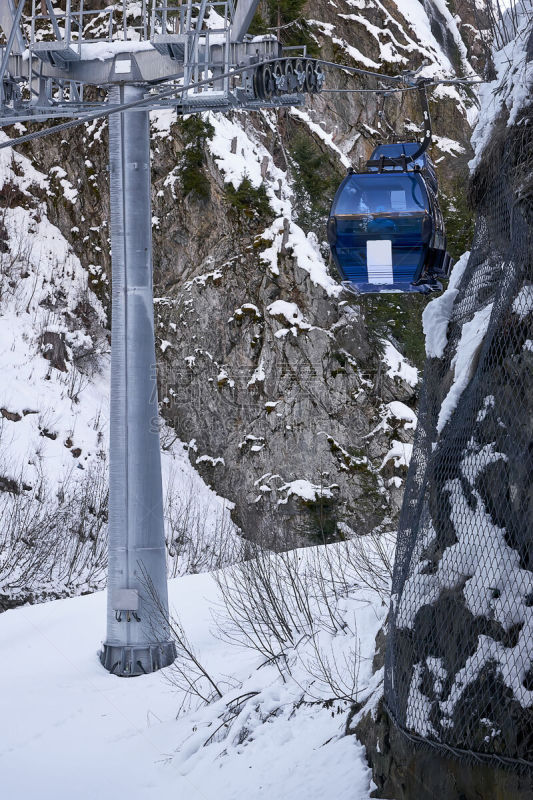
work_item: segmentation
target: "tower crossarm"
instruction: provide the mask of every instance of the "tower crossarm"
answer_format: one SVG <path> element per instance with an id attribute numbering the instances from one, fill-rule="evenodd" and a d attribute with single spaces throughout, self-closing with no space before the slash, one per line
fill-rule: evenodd
<path id="1" fill-rule="evenodd" d="M 253 37 L 246 34 L 257 5 L 257 0 L 238 0 L 236 8 L 232 0 L 158 0 L 124 1 L 121 7 L 87 8 L 84 0 L 66 0 L 61 10 L 57 10 L 51 0 L 0 0 L 0 31 L 6 43 L 0 47 L 0 127 L 20 121 L 50 119 L 61 116 L 82 118 L 109 107 L 105 96 L 116 86 L 133 85 L 143 90 L 147 108 L 158 108 L 164 100 L 182 114 L 209 109 L 252 108 L 302 104 L 305 94 L 321 91 L 324 78 L 323 69 L 317 61 L 306 56 L 305 47 L 285 49 L 273 34 Z M 32 10 L 23 20 L 29 41 L 24 38 L 21 22 L 23 6 Z M 85 92 L 85 87 L 100 87 L 104 92 Z"/>

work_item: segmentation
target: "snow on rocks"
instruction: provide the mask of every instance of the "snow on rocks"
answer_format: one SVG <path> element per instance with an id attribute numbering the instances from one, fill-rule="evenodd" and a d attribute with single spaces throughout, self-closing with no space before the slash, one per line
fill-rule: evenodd
<path id="1" fill-rule="evenodd" d="M 294 117 L 304 122 L 309 129 L 316 135 L 332 150 L 336 153 L 343 166 L 347 168 L 351 166 L 351 162 L 345 153 L 344 154 L 334 142 L 332 134 L 327 132 L 318 124 L 313 122 L 308 112 L 302 110 L 296 107 L 291 107 L 289 113 Z"/>
<path id="2" fill-rule="evenodd" d="M 513 302 L 512 311 L 522 320 L 524 319 L 533 312 L 533 285 L 529 284 L 521 288 Z"/>
<path id="3" fill-rule="evenodd" d="M 408 62 L 407 56 L 398 52 L 401 49 L 405 51 L 411 49 L 408 45 L 401 45 L 394 36 L 390 28 L 386 26 L 383 27 L 374 25 L 365 17 L 360 14 L 346 14 L 338 13 L 338 17 L 358 24 L 363 27 L 375 39 L 375 44 L 379 49 L 380 53 L 379 60 L 382 62 L 395 63 L 393 62 L 404 64 Z M 381 39 L 385 36 L 389 37 L 390 41 L 384 43 Z"/>
<path id="4" fill-rule="evenodd" d="M 71 183 L 66 177 L 67 173 L 61 166 L 55 166 L 50 169 L 50 173 L 56 176 L 63 190 L 63 194 L 68 201 L 73 204 L 78 200 L 78 190 L 73 187 Z"/>
<path id="5" fill-rule="evenodd" d="M 213 270 L 196 276 L 184 284 L 184 288 L 186 291 L 191 289 L 194 285 L 204 287 L 210 280 L 216 285 L 223 277 L 223 272 L 218 267 Z M 154 302 L 158 302 L 158 298 L 155 298 Z"/>
<path id="6" fill-rule="evenodd" d="M 262 317 L 261 313 L 256 305 L 252 303 L 244 303 L 243 305 L 235 309 L 232 315 L 228 320 L 228 324 L 236 320 L 241 321 L 246 315 L 255 321 L 259 321 Z"/>
<path id="7" fill-rule="evenodd" d="M 391 448 L 384 458 L 380 468 L 381 470 L 389 461 L 394 460 L 394 467 L 397 469 L 401 467 L 408 468 L 412 455 L 413 449 L 413 445 L 409 443 L 405 443 L 394 439 L 391 443 Z"/>
<path id="8" fill-rule="evenodd" d="M 517 35 L 507 45 L 494 53 L 493 58 L 496 76 L 492 82 L 481 84 L 479 88 L 480 110 L 479 116 L 472 138 L 475 154 L 469 165 L 472 172 L 479 164 L 484 150 L 489 142 L 497 119 L 504 111 L 508 127 L 517 122 L 521 110 L 526 106 L 533 84 L 533 61 L 527 61 L 526 52 L 530 27 L 527 23 L 527 10 L 516 7 L 515 12 L 521 20 L 517 19 L 516 25 Z"/>
<path id="9" fill-rule="evenodd" d="M 451 365 L 454 369 L 454 381 L 442 403 L 439 413 L 437 424 L 437 432 L 441 433 L 456 407 L 463 392 L 470 380 L 476 356 L 479 352 L 489 325 L 493 304 L 491 303 L 476 312 L 471 320 L 463 324 L 460 339 Z"/>
<path id="10" fill-rule="evenodd" d="M 176 114 L 174 109 L 169 108 L 167 109 L 159 109 L 150 112 L 150 126 L 151 134 L 156 137 L 165 138 L 169 137 L 171 134 L 171 127 L 176 121 Z"/>
<path id="11" fill-rule="evenodd" d="M 290 326 L 289 330 L 295 335 L 300 331 L 307 331 L 311 330 L 312 326 L 304 320 L 303 314 L 296 304 L 282 300 L 278 300 L 268 306 L 267 310 L 271 316 L 282 319 Z M 285 333 L 286 329 L 284 328 L 274 334 L 279 338 Z"/>
<path id="12" fill-rule="evenodd" d="M 305 501 L 315 502 L 320 498 L 330 498 L 333 496 L 332 489 L 335 487 L 318 486 L 305 479 L 298 479 L 281 485 L 277 490 L 286 494 L 285 498 L 278 501 L 278 505 L 287 503 L 290 497 L 294 496 L 300 498 Z"/>
<path id="13" fill-rule="evenodd" d="M 88 288 L 87 275 L 58 229 L 51 225 L 41 210 L 38 216 L 29 208 L 5 209 L 4 222 L 8 237 L 9 254 L 0 256 L 4 260 L 10 257 L 12 277 L 16 277 L 16 289 L 11 293 L 5 293 L 0 302 L 0 368 L 4 377 L 0 391 L 0 405 L 23 415 L 22 423 L 9 432 L 9 462 L 27 483 L 34 485 L 44 464 L 52 485 L 62 482 L 75 466 L 71 450 L 63 445 L 72 439 L 81 456 L 81 464 L 85 467 L 102 450 L 100 440 L 104 426 L 102 412 L 108 404 L 104 375 L 97 369 L 94 375 L 81 373 L 72 361 L 72 351 L 94 351 L 96 359 L 100 359 L 102 370 L 106 370 L 107 350 L 102 329 L 90 331 L 81 326 L 76 311 L 78 304 L 88 301 L 101 325 L 104 318 L 102 306 Z M 63 348 L 62 371 L 54 368 L 49 356 L 53 338 Z M 47 427 L 56 437 L 43 441 L 41 434 L 45 418 Z M 39 409 L 39 415 L 25 415 L 26 409 Z M 32 458 L 32 453 L 41 453 L 40 459 Z"/>
<path id="14" fill-rule="evenodd" d="M 333 44 L 340 48 L 357 63 L 371 69 L 378 69 L 380 64 L 364 55 L 359 49 L 349 43 L 341 37 L 334 35 L 335 26 L 331 23 L 327 23 L 322 21 L 309 19 L 308 24 L 319 28 L 321 34 L 330 38 Z"/>
<path id="15" fill-rule="evenodd" d="M 424 310 L 422 318 L 426 349 L 426 355 L 430 358 L 441 358 L 447 343 L 447 331 L 454 303 L 458 294 L 460 283 L 468 263 L 470 250 L 462 255 L 454 265 L 448 286 L 445 292 L 430 302 Z"/>
<path id="16" fill-rule="evenodd" d="M 520 567 L 520 554 L 506 543 L 505 530 L 495 525 L 478 492 L 473 489 L 473 497 L 467 497 L 462 483 L 459 479 L 449 481 L 445 487 L 451 510 L 450 518 L 456 535 L 456 543 L 445 548 L 436 570 L 430 574 L 424 574 L 425 562 L 420 560 L 413 575 L 408 578 L 404 587 L 398 610 L 397 623 L 400 628 L 414 628 L 416 615 L 424 605 L 436 603 L 442 592 L 461 589 L 466 607 L 474 616 L 495 620 L 505 631 L 518 626 L 520 631 L 516 643 L 509 648 L 487 636 L 479 636 L 477 650 L 455 675 L 453 685 L 440 706 L 444 719 L 451 718 L 455 707 L 472 682 L 476 680 L 483 666 L 488 663 L 496 666 L 505 683 L 522 705 L 527 706 L 533 702 L 533 691 L 524 688 L 526 666 L 533 657 L 532 635 L 533 629 L 533 610 L 528 601 L 533 591 L 533 576 L 531 572 Z M 425 736 L 419 710 L 424 706 L 419 704 L 416 708 L 417 721 L 412 727 Z M 491 461 L 477 452 L 479 463 L 484 467 Z M 476 453 L 469 452 L 463 461 L 462 468 L 466 472 L 466 459 L 476 457 Z M 475 484 L 476 471 L 469 470 L 470 484 Z M 517 659 L 524 665 L 522 670 L 513 669 L 509 666 L 517 663 Z M 505 459 L 503 454 L 492 452 L 492 460 Z M 428 533 L 424 547 L 431 545 L 432 535 Z M 414 673 L 412 687 L 416 691 L 417 680 Z"/>
<path id="17" fill-rule="evenodd" d="M 438 735 L 430 720 L 430 715 L 432 707 L 432 703 L 426 695 L 421 690 L 425 671 L 423 663 L 416 663 L 413 668 L 413 672 L 407 702 L 406 720 L 407 726 L 411 729 L 416 729 L 419 735 L 425 737 L 434 738 Z"/>
<path id="18" fill-rule="evenodd" d="M 416 387 L 419 380 L 419 372 L 416 367 L 410 365 L 406 359 L 389 340 L 381 340 L 384 348 L 383 359 L 387 367 L 387 373 L 390 378 L 399 378 L 412 387 Z"/>
<path id="19" fill-rule="evenodd" d="M 465 153 L 465 147 L 458 142 L 448 137 L 432 135 L 432 140 L 436 147 L 442 152 L 455 156 Z"/>
<path id="20" fill-rule="evenodd" d="M 300 227 L 293 223 L 290 227 L 288 240 L 286 246 L 292 249 L 297 261 L 298 266 L 309 273 L 310 279 L 315 285 L 322 286 L 330 296 L 336 296 L 341 293 L 342 289 L 327 272 L 327 268 L 319 249 L 318 239 L 315 233 L 311 232 L 306 235 Z"/>
<path id="21" fill-rule="evenodd" d="M 263 384 L 265 380 L 266 376 L 264 365 L 264 359 L 265 358 L 261 357 L 259 364 L 253 373 L 250 379 L 247 384 L 248 387 L 252 387 L 258 384 Z"/>
<path id="22" fill-rule="evenodd" d="M 7 147 L 0 150 L 0 188 L 2 188 L 7 184 L 15 184 L 19 190 L 28 197 L 31 197 L 30 187 L 36 187 L 47 192 L 50 190 L 50 184 L 49 179 L 35 168 L 29 159 Z M 9 138 L 4 131 L 0 131 L 0 141 L 6 142 Z"/>
<path id="23" fill-rule="evenodd" d="M 407 21 L 417 40 L 418 51 L 431 62 L 419 73 L 424 77 L 449 76 L 454 74 L 454 69 L 448 57 L 443 51 L 432 30 L 432 22 L 427 13 L 417 0 L 394 0 L 398 10 Z M 465 45 L 459 32 L 455 21 L 445 3 L 440 1 L 435 3 L 444 18 L 460 54 L 462 63 L 468 74 L 472 74 L 473 71 L 468 62 Z"/>
<path id="24" fill-rule="evenodd" d="M 265 445 L 265 441 L 264 437 L 258 437 L 252 434 L 248 434 L 238 445 L 239 449 L 248 448 L 253 452 L 258 452 L 263 449 Z"/>
<path id="25" fill-rule="evenodd" d="M 248 125 L 245 114 L 237 112 L 233 117 L 209 112 L 207 118 L 215 130 L 213 136 L 207 143 L 218 167 L 223 174 L 225 183 L 231 183 L 236 190 L 246 176 L 255 189 L 264 184 L 271 207 L 276 214 L 290 215 L 290 200 L 292 192 L 285 172 L 275 165 L 271 154 L 261 142 L 257 131 Z"/>
<path id="26" fill-rule="evenodd" d="M 338 296 L 342 291 L 342 287 L 329 275 L 325 261 L 320 251 L 317 236 L 312 232 L 306 234 L 295 222 L 283 217 L 279 217 L 262 233 L 261 238 L 271 244 L 260 253 L 260 260 L 267 265 L 274 276 L 279 274 L 278 258 L 282 251 L 291 250 L 299 267 L 309 273 L 310 280 L 316 285 L 321 286 L 330 297 Z"/>
<path id="27" fill-rule="evenodd" d="M 211 456 L 207 455 L 203 455 L 196 458 L 195 464 L 206 464 L 209 466 L 215 467 L 219 465 L 225 466 L 225 462 L 224 458 L 220 457 L 215 458 Z"/>
<path id="28" fill-rule="evenodd" d="M 386 407 L 392 417 L 403 422 L 404 424 L 404 428 L 414 430 L 417 425 L 417 415 L 413 410 L 403 403 L 399 401 L 393 401 L 388 403 Z"/>
<path id="29" fill-rule="evenodd" d="M 315 233 L 311 232 L 307 234 L 292 220 L 292 191 L 286 173 L 275 165 L 271 154 L 260 141 L 258 132 L 245 126 L 245 116 L 236 113 L 233 118 L 212 113 L 207 116 L 214 129 L 214 134 L 208 145 L 225 180 L 237 189 L 246 176 L 254 187 L 264 186 L 272 209 L 277 216 L 273 223 L 259 237 L 269 244 L 260 254 L 260 259 L 274 275 L 279 275 L 279 255 L 290 250 L 299 267 L 309 273 L 312 282 L 323 287 L 330 296 L 337 296 L 343 290 L 329 274 Z M 266 111 L 263 116 L 266 125 L 276 126 Z"/>

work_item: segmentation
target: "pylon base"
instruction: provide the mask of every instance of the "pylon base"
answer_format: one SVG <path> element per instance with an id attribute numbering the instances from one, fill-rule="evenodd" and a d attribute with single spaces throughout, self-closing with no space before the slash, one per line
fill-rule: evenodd
<path id="1" fill-rule="evenodd" d="M 159 643 L 153 643 L 142 645 L 124 645 L 104 644 L 99 656 L 102 664 L 110 673 L 122 677 L 133 677 L 154 672 L 171 664 L 176 659 L 176 650 L 174 641 Z"/>

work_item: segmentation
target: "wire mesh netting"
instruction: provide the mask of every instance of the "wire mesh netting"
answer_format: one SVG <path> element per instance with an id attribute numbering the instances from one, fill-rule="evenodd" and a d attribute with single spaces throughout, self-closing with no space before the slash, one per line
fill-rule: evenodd
<path id="1" fill-rule="evenodd" d="M 531 107 L 516 126 L 497 134 L 474 179 L 472 193 L 478 212 L 472 252 L 457 285 L 442 356 L 428 358 L 424 375 L 418 428 L 400 522 L 393 588 L 386 669 L 385 694 L 387 707 L 397 726 L 411 738 L 461 753 L 533 768 L 533 263 L 531 226 L 533 222 L 533 118 Z"/>

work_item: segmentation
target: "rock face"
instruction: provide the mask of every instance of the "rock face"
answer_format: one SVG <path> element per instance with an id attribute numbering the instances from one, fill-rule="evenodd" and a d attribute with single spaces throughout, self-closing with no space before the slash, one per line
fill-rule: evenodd
<path id="1" fill-rule="evenodd" d="M 531 781 L 519 777 L 525 767 L 533 766 L 533 655 L 532 651 L 533 559 L 533 509 L 531 485 L 533 425 L 532 362 L 533 315 L 532 222 L 532 110 L 527 93 L 515 92 L 532 80 L 524 33 L 519 25 L 509 49 L 494 56 L 499 76 L 486 95 L 474 140 L 478 143 L 470 191 L 478 213 L 472 253 L 457 263 L 447 291 L 423 312 L 428 360 L 425 370 L 418 429 L 400 522 L 385 666 L 385 698 L 391 722 L 382 713 L 383 740 L 377 743 L 371 721 L 361 722 L 379 784 L 394 797 L 424 797 L 438 791 L 444 798 L 503 797 L 531 798 Z M 513 49 L 513 68 L 509 72 L 502 58 Z M 458 753 L 454 762 L 442 757 L 451 751 Z"/>
<path id="2" fill-rule="evenodd" d="M 509 800 L 533 800 L 533 791 L 529 774 L 522 775 L 503 768 L 453 758 L 427 747 L 416 746 L 400 733 L 390 720 L 381 702 L 373 713 L 366 714 L 351 731 L 366 745 L 367 755 L 377 787 L 373 795 L 384 800 L 433 800 L 437 797 L 447 800 Z"/>
<path id="3" fill-rule="evenodd" d="M 251 238 L 247 256 L 231 259 L 220 268 L 188 281 L 180 292 L 157 303 L 159 319 L 169 338 L 159 364 L 164 412 L 184 441 L 194 440 L 190 447 L 191 456 L 205 478 L 236 503 L 236 518 L 250 536 L 259 534 L 262 540 L 290 543 L 323 540 L 343 533 L 342 523 L 364 534 L 388 520 L 392 501 L 380 468 L 388 453 L 393 429 L 408 443 L 412 434 L 383 401 L 397 399 L 413 403 L 415 386 L 384 371 L 379 380 L 380 344 L 367 333 L 362 309 L 341 298 L 333 284 L 323 279 L 331 294 L 322 286 L 314 284 L 308 272 L 298 266 L 293 249 L 310 245 L 305 237 L 292 243 L 289 224 L 285 225 L 289 238 L 277 257 L 276 274 L 261 264 L 260 249 L 269 243 Z M 281 223 L 271 234 L 283 238 L 284 231 Z"/>
<path id="4" fill-rule="evenodd" d="M 341 293 L 328 269 L 324 227 L 331 198 L 347 166 L 365 160 L 378 142 L 398 136 L 415 139 L 422 123 L 415 93 L 387 95 L 333 93 L 310 97 L 302 109 L 198 116 L 177 121 L 169 110 L 152 115 L 154 270 L 157 300 L 159 397 L 163 417 L 187 445 L 191 461 L 212 487 L 235 504 L 234 516 L 246 535 L 280 547 L 395 525 L 414 431 L 413 414 L 417 399 L 417 372 L 408 361 L 420 363 L 420 299 L 401 298 L 359 301 Z M 409 2 L 341 0 L 337 4 L 313 0 L 292 27 L 281 31 L 286 43 L 306 41 L 317 55 L 341 63 L 394 73 L 423 65 L 427 76 L 469 72 L 481 36 L 458 26 L 462 15 L 472 14 L 474 3 L 466 3 L 456 16 L 428 0 L 414 15 Z M 107 160 L 107 122 L 95 121 L 61 139 L 38 140 L 23 151 L 49 180 L 47 187 L 30 184 L 28 191 L 62 233 L 87 272 L 89 293 L 79 308 L 80 319 L 89 319 L 92 295 L 109 311 L 110 259 Z M 451 245 L 459 256 L 467 226 L 462 193 L 455 188 L 470 154 L 468 145 L 471 99 L 455 87 L 439 87 L 430 96 L 435 132 L 434 159 L 438 162 L 445 208 L 449 208 Z M 376 81 L 355 81 L 340 70 L 330 70 L 327 79 L 329 89 L 376 88 Z M 44 355 L 67 368 L 60 341 L 43 341 Z M 29 203 L 25 194 L 12 197 L 11 205 Z"/>

